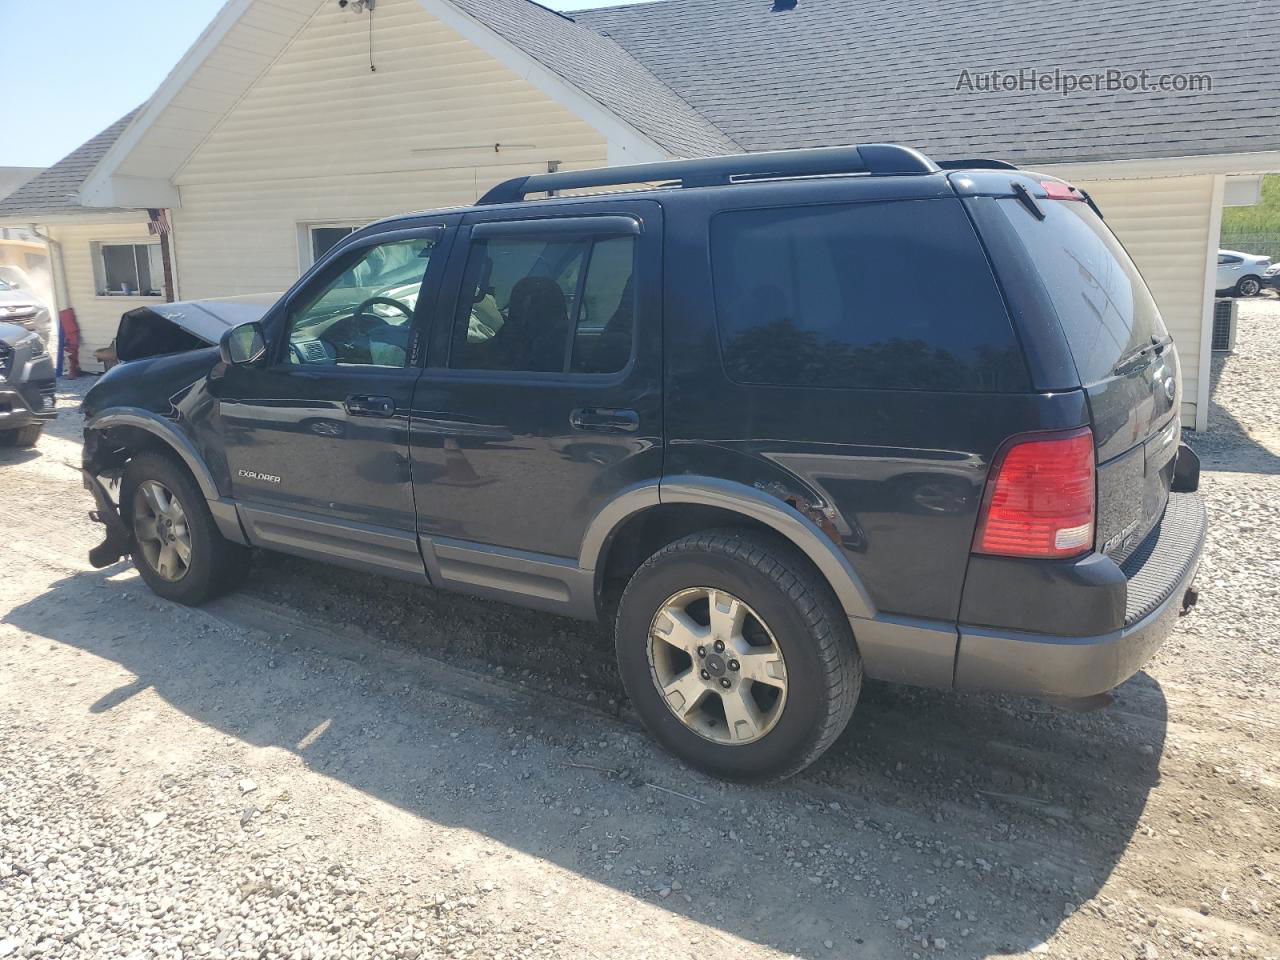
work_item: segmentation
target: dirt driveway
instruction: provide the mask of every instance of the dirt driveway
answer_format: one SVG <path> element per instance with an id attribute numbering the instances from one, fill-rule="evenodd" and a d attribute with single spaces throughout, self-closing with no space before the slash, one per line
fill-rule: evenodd
<path id="1" fill-rule="evenodd" d="M 732 787 L 694 774 L 655 749 L 620 702 L 608 638 L 597 628 L 276 556 L 258 559 L 249 590 L 197 611 L 156 600 L 126 565 L 93 572 L 83 558 L 97 536 L 77 474 L 79 419 L 68 412 L 35 451 L 0 453 L 0 957 L 311 957 L 880 958 L 1280 956 L 1280 535 L 1280 304 L 1271 300 L 1244 304 L 1238 354 L 1219 364 L 1213 432 L 1199 439 L 1213 526 L 1199 609 L 1107 711 L 1073 715 L 1037 702 L 870 685 L 848 732 L 820 764 L 779 788 Z"/>

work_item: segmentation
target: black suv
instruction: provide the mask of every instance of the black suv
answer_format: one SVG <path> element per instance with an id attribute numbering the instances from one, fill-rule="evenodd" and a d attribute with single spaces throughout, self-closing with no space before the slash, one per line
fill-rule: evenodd
<path id="1" fill-rule="evenodd" d="M 86 397 L 85 477 L 109 536 L 90 556 L 100 566 L 129 553 L 155 593 L 186 604 L 204 601 L 245 574 L 247 546 L 286 552 L 615 625 L 618 665 L 633 704 L 654 735 L 682 758 L 724 777 L 785 777 L 815 760 L 846 726 L 865 676 L 914 684 L 1080 698 L 1105 692 L 1141 667 L 1188 603 L 1206 528 L 1195 456 L 1180 441 L 1178 356 L 1143 280 L 1084 192 L 993 160 L 940 165 L 903 146 L 871 145 L 536 175 L 499 184 L 471 208 L 386 219 L 349 236 L 268 309 L 245 302 L 181 304 L 126 315 L 117 341 L 122 360 Z"/>

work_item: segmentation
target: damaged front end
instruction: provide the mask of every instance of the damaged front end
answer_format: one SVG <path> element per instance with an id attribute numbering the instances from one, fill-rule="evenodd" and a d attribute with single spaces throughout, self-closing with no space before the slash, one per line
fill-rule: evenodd
<path id="1" fill-rule="evenodd" d="M 129 555 L 132 549 L 131 535 L 107 489 L 99 478 L 86 469 L 82 471 L 85 486 L 93 495 L 97 508 L 89 512 L 91 519 L 106 526 L 106 536 L 104 541 L 89 551 L 89 562 L 95 568 L 100 569 L 110 565 Z"/>
<path id="2" fill-rule="evenodd" d="M 216 399 L 208 390 L 208 377 L 219 361 L 215 348 L 226 331 L 243 323 L 259 320 L 278 298 L 276 294 L 211 300 L 168 303 L 131 310 L 123 315 L 116 337 L 116 354 L 122 362 L 103 375 L 86 395 L 81 408 L 85 418 L 82 477 L 96 504 L 89 516 L 106 527 L 106 538 L 88 554 L 94 568 L 106 567 L 129 555 L 133 548 L 132 534 L 119 502 L 121 487 L 128 461 L 143 451 L 158 451 L 171 455 L 195 476 L 209 500 L 216 502 L 224 465 L 216 452 Z M 215 512 L 215 520 L 228 520 Z"/>
<path id="3" fill-rule="evenodd" d="M 89 560 L 92 566 L 99 569 L 108 566 L 129 555 L 132 549 L 131 535 L 118 506 L 119 492 L 129 453 L 117 442 L 108 439 L 108 430 L 86 428 L 81 474 L 84 488 L 92 494 L 96 508 L 90 511 L 90 519 L 106 526 L 106 536 L 103 542 L 89 551 Z"/>

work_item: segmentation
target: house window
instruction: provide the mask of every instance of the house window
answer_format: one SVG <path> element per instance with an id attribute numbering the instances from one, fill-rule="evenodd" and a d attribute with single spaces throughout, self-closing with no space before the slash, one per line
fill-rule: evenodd
<path id="1" fill-rule="evenodd" d="M 310 226 L 310 233 L 311 263 L 317 262 L 331 249 L 347 236 L 359 229 L 359 225 L 342 224 L 344 225 L 328 225 Z"/>
<path id="2" fill-rule="evenodd" d="M 102 243 L 96 245 L 97 295 L 102 296 L 161 296 L 163 292 L 163 268 L 159 243 L 124 244 Z"/>

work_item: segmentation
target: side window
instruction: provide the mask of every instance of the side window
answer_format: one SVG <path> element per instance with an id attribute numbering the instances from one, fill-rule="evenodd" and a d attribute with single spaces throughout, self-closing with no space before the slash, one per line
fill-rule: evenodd
<path id="1" fill-rule="evenodd" d="M 292 311 L 290 318 L 287 361 L 302 365 L 402 367 L 406 364 L 413 317 L 425 273 L 436 241 L 433 236 L 392 241 L 355 251 L 340 266 L 340 273 Z"/>
<path id="2" fill-rule="evenodd" d="M 611 373 L 623 369 L 631 355 L 634 321 L 634 237 L 546 236 L 476 238 L 469 249 L 449 364 L 454 369 L 542 372 Z"/>
<path id="3" fill-rule="evenodd" d="M 1220 254 L 1218 257 L 1218 265 L 1231 265 L 1238 264 L 1243 262 L 1242 258 L 1230 255 L 1226 255 Z"/>
<path id="4" fill-rule="evenodd" d="M 730 378 L 740 383 L 952 391 L 1012 391 L 1026 388 L 1027 374 L 1007 313 L 978 240 L 957 200 L 915 200 L 736 211 L 717 215 L 711 224 L 711 257 L 718 326 L 724 365 Z"/>

